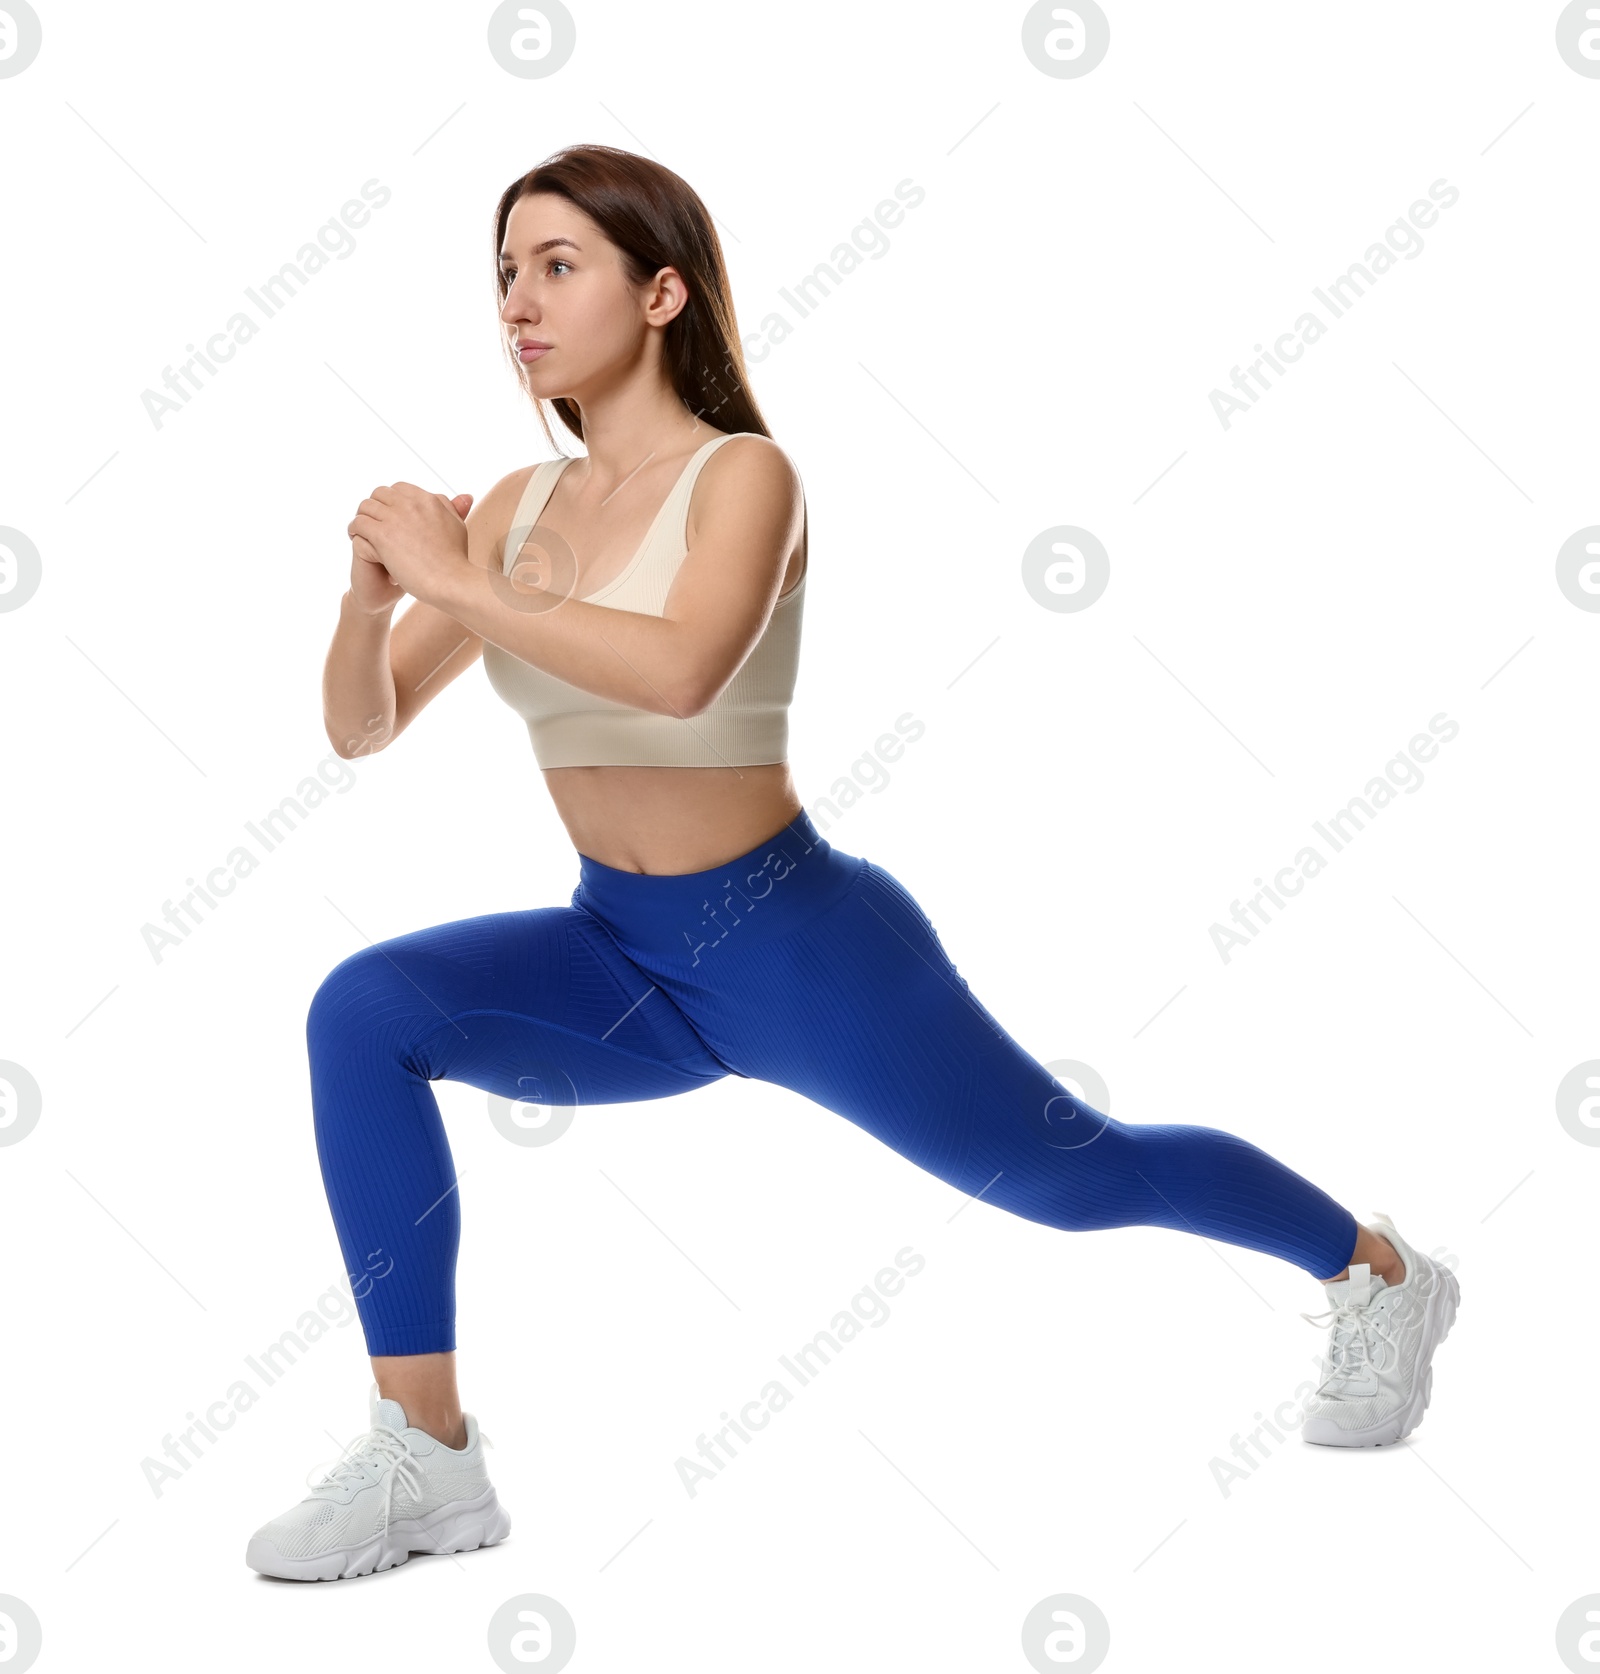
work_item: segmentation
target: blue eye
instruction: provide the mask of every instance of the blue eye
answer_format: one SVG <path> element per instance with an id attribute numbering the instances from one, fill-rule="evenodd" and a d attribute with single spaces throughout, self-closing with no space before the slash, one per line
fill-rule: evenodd
<path id="1" fill-rule="evenodd" d="M 515 281 L 516 271 L 515 267 L 504 267 L 501 272 L 508 291 Z M 572 264 L 560 258 L 552 258 L 546 269 L 558 266 L 570 269 Z"/>

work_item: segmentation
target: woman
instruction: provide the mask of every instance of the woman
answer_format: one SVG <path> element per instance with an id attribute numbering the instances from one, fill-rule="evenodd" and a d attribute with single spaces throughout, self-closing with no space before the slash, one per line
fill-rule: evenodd
<path id="1" fill-rule="evenodd" d="M 732 1074 L 780 1083 L 838 1112 L 961 1191 L 1059 1229 L 1167 1226 L 1278 1255 L 1323 1281 L 1331 1310 L 1324 1373 L 1301 1432 L 1310 1442 L 1372 1446 L 1409 1434 L 1428 1402 L 1431 1355 L 1455 1316 L 1456 1278 L 1403 1240 L 1386 1216 L 1365 1227 L 1324 1192 L 1244 1139 L 1204 1126 L 1122 1124 L 1068 1092 L 974 998 L 920 907 L 890 872 L 829 845 L 803 809 L 785 758 L 808 566 L 803 488 L 768 432 L 746 378 L 719 244 L 703 203 L 679 177 L 649 160 L 602 146 L 560 152 L 503 193 L 494 224 L 501 318 L 542 421 L 547 400 L 587 451 L 510 473 L 476 507 L 401 483 L 375 490 L 352 519 L 353 569 L 325 669 L 325 722 L 341 756 L 385 747 L 480 653 L 495 691 L 526 718 L 535 755 L 579 858 L 572 904 L 498 913 L 405 934 L 345 958 L 318 988 L 306 1022 L 315 1128 L 324 1182 L 376 1376 L 369 1435 L 297 1505 L 256 1533 L 246 1562 L 270 1576 L 327 1579 L 373 1573 L 421 1552 L 468 1550 L 504 1538 L 510 1523 L 488 1480 L 476 1420 L 460 1408 L 455 1372 L 454 1273 L 460 1225 L 455 1175 L 431 1080 L 458 1079 L 508 1098 L 563 1105 L 660 1099 Z M 409 592 L 416 601 L 390 630 L 393 607 Z"/>

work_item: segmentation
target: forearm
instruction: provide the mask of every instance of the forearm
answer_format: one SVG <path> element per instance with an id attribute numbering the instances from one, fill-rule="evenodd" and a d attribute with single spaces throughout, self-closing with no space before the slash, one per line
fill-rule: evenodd
<path id="1" fill-rule="evenodd" d="M 619 703 L 664 715 L 685 716 L 696 713 L 692 664 L 680 625 L 666 618 L 597 605 L 535 589 L 517 589 L 515 604 L 502 599 L 488 571 L 466 562 L 441 572 L 427 601 L 491 644 L 571 685 Z"/>
<path id="2" fill-rule="evenodd" d="M 341 598 L 339 622 L 328 651 L 323 678 L 324 717 L 327 734 L 336 751 L 346 759 L 378 750 L 392 736 L 395 716 L 395 689 L 390 665 L 389 644 L 392 608 L 372 615 L 358 610 L 349 591 Z"/>

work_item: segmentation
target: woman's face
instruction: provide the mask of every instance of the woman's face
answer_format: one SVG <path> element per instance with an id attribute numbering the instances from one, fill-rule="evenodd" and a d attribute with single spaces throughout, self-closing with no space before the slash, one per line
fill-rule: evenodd
<path id="1" fill-rule="evenodd" d="M 538 193 L 520 198 L 510 209 L 500 263 L 510 287 L 500 314 L 531 391 L 540 399 L 579 398 L 638 367 L 650 324 L 665 325 L 681 308 L 687 294 L 675 269 L 665 269 L 642 291 L 627 284 L 621 252 L 584 213 L 558 194 Z M 531 356 L 518 350 L 519 342 L 549 344 L 548 350 Z"/>

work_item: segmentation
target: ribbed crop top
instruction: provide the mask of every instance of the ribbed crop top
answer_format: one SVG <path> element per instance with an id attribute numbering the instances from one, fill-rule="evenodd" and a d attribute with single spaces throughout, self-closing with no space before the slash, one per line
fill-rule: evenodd
<path id="1" fill-rule="evenodd" d="M 482 656 L 489 682 L 497 694 L 525 719 L 539 768 L 600 765 L 747 766 L 783 762 L 788 752 L 788 710 L 797 677 L 803 595 L 809 572 L 809 553 L 799 583 L 776 601 L 763 634 L 721 695 L 701 714 L 684 719 L 625 705 L 571 685 L 485 641 Z M 579 600 L 643 614 L 662 615 L 671 582 L 688 551 L 687 518 L 694 484 L 708 456 L 732 435 L 714 437 L 691 457 L 655 517 L 635 555 L 615 580 Z M 513 516 L 511 530 L 532 531 L 570 459 L 541 462 L 532 474 Z M 508 538 L 503 568 L 509 574 L 527 537 L 514 548 Z"/>

